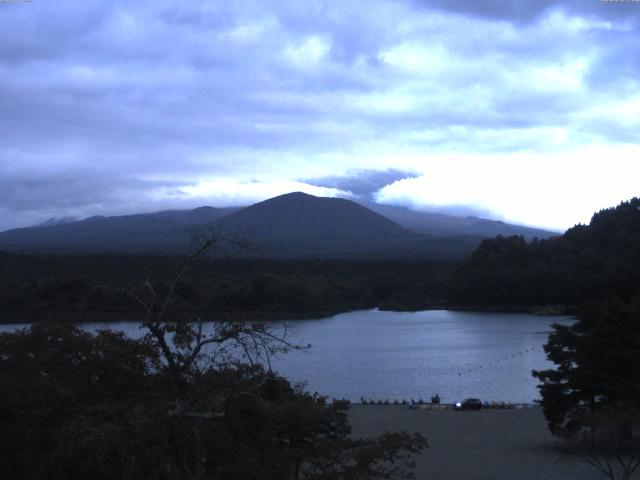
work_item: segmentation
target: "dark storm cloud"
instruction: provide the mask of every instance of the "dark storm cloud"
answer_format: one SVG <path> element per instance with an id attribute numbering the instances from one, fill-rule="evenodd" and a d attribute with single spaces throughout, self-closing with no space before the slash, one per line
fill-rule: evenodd
<path id="1" fill-rule="evenodd" d="M 544 14 L 553 9 L 560 9 L 569 13 L 608 19 L 637 21 L 640 15 L 637 2 L 633 1 L 601 0 L 487 0 L 480 1 L 467 0 L 415 0 L 420 4 L 427 7 L 441 9 L 463 15 L 470 15 L 493 19 L 518 22 L 530 22 L 538 19 Z"/>
<path id="2" fill-rule="evenodd" d="M 483 17 L 509 20 L 524 21 L 535 19 L 551 6 L 558 2 L 551 0 L 487 0 L 483 1 L 465 0 L 417 0 L 417 3 L 421 4 L 427 7 L 446 10 L 465 15 L 474 15 Z"/>
<path id="3" fill-rule="evenodd" d="M 363 199 L 370 200 L 374 200 L 374 194 L 382 188 L 399 180 L 418 177 L 420 175 L 414 172 L 404 171 L 394 169 L 390 169 L 381 171 L 369 170 L 357 170 L 346 172 L 346 174 L 341 176 L 328 176 L 323 178 L 303 180 L 306 183 L 317 186 L 332 188 L 349 192 Z"/>
<path id="4" fill-rule="evenodd" d="M 51 211 L 56 211 L 60 209 L 95 207 L 101 210 L 106 206 L 121 206 L 127 197 L 138 192 L 144 192 L 150 190 L 175 190 L 188 185 L 176 182 L 158 181 L 145 181 L 125 176 L 105 176 L 93 171 L 79 171 L 42 175 L 37 172 L 32 172 L 28 175 L 24 174 L 14 175 L 0 175 L 0 205 L 14 211 L 32 211 L 43 207 Z"/>

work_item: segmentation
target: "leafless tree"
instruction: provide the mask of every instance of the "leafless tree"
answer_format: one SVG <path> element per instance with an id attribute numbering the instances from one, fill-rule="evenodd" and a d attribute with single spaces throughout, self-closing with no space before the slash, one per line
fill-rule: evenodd
<path id="1" fill-rule="evenodd" d="M 181 303 L 177 291 L 180 284 L 195 264 L 215 256 L 223 244 L 242 251 L 254 251 L 259 247 L 237 236 L 225 236 L 215 232 L 196 230 L 192 235 L 196 246 L 164 288 L 158 288 L 154 279 L 147 276 L 142 286 L 97 285 L 96 289 L 109 289 L 128 297 L 139 306 L 143 315 L 141 327 L 147 331 L 145 338 L 159 349 L 164 362 L 180 388 L 186 379 L 203 368 L 209 368 L 213 365 L 228 365 L 240 362 L 254 366 L 261 364 L 270 372 L 272 355 L 308 347 L 295 344 L 289 340 L 289 332 L 286 324 L 233 320 L 217 318 L 205 323 L 196 315 L 184 317 L 182 312 L 181 319 L 171 318 L 172 311 Z"/>

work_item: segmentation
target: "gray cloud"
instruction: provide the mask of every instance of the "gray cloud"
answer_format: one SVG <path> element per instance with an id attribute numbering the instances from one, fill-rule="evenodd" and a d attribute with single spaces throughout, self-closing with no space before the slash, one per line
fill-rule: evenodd
<path id="1" fill-rule="evenodd" d="M 167 195 L 181 196 L 181 189 L 190 185 L 174 181 L 147 181 L 121 174 L 114 174 L 103 169 L 90 170 L 80 169 L 46 174 L 35 171 L 28 174 L 23 172 L 8 172 L 0 173 L 0 205 L 6 210 L 39 218 L 46 216 L 61 216 L 67 212 L 80 216 L 93 214 L 125 213 L 130 207 L 131 198 L 135 198 L 138 206 L 156 203 L 149 194 L 153 192 L 163 192 Z"/>
<path id="2" fill-rule="evenodd" d="M 410 178 L 415 178 L 420 175 L 414 172 L 393 169 L 385 170 L 357 170 L 349 171 L 341 176 L 328 176 L 322 178 L 302 180 L 306 183 L 317 186 L 337 189 L 350 192 L 356 196 L 366 200 L 374 200 L 376 191 L 399 180 Z"/>
<path id="3" fill-rule="evenodd" d="M 464 15 L 472 15 L 480 17 L 517 22 L 527 22 L 537 20 L 544 14 L 554 9 L 560 9 L 572 14 L 589 16 L 620 21 L 628 20 L 635 23 L 640 16 L 638 5 L 633 1 L 614 1 L 554 0 L 485 0 L 480 2 L 472 0 L 415 0 L 420 4 L 430 8 L 435 8 L 449 11 Z"/>
<path id="4" fill-rule="evenodd" d="M 417 0 L 419 3 L 428 7 L 446 10 L 465 15 L 472 15 L 490 18 L 514 20 L 517 21 L 531 20 L 536 18 L 558 2 L 555 0 L 529 0 L 517 1 L 509 0 L 505 1 L 493 0 L 486 0 L 481 2 L 470 0 L 456 0 L 452 1 L 442 0 Z"/>
<path id="5" fill-rule="evenodd" d="M 256 0 L 199 2 L 98 0 L 48 2 L 0 3 L 0 197 L 0 209 L 7 220 L 23 215 L 54 215 L 131 211 L 159 206 L 192 205 L 182 186 L 205 185 L 215 179 L 226 185 L 256 179 L 262 185 L 312 177 L 316 183 L 366 196 L 409 171 L 425 173 L 421 156 L 488 153 L 569 151 L 586 144 L 640 143 L 640 126 L 633 116 L 633 100 L 640 97 L 640 41 L 637 3 L 566 0 L 510 1 L 373 0 L 300 2 L 293 0 Z M 198 190 L 198 201 L 214 204 L 233 197 L 228 186 L 224 199 L 214 187 Z"/>

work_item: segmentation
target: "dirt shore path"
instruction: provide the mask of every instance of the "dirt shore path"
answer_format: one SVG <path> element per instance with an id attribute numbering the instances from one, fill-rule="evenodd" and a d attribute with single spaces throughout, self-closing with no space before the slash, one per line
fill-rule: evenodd
<path id="1" fill-rule="evenodd" d="M 560 455 L 554 447 L 554 441 L 546 428 L 544 417 L 539 409 L 517 410 L 487 410 L 478 412 L 432 411 L 411 410 L 406 406 L 353 405 L 349 413 L 354 436 L 373 436 L 389 431 L 421 432 L 427 439 L 430 446 L 416 460 L 416 479 L 423 480 L 599 480 L 604 477 L 579 459 Z"/>

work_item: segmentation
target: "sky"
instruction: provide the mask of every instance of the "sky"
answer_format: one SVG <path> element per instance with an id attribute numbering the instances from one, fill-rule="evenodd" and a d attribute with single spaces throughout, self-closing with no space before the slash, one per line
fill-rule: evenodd
<path id="1" fill-rule="evenodd" d="M 205 205 L 220 206 L 245 205 L 291 191 L 375 201 L 418 209 L 470 214 L 558 230 L 589 221 L 593 212 L 640 194 L 640 1 L 564 0 L 374 0 L 341 2 L 333 0 L 135 1 L 106 0 L 0 1 L 0 230 L 34 224 L 52 217 L 124 214 Z"/>

